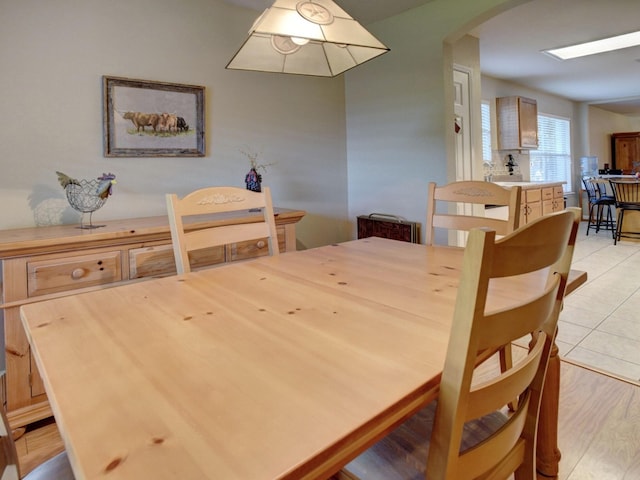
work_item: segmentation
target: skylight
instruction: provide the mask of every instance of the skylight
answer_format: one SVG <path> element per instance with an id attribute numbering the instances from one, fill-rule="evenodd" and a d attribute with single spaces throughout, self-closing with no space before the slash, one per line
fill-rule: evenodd
<path id="1" fill-rule="evenodd" d="M 543 52 L 561 60 L 566 60 L 591 55 L 640 45 L 640 31 L 634 32 L 598 40 L 554 49 L 543 50 Z"/>

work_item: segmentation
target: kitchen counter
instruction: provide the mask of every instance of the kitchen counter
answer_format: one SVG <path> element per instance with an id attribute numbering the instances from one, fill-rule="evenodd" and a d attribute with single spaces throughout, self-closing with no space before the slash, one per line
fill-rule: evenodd
<path id="1" fill-rule="evenodd" d="M 550 182 L 528 182 L 524 181 L 504 182 L 492 182 L 503 187 L 511 187 L 520 186 L 522 189 L 520 215 L 519 225 L 521 226 L 547 214 L 559 211 L 565 208 L 565 204 L 563 186 L 566 182 L 562 181 Z M 485 208 L 485 215 L 492 218 L 505 218 L 509 215 L 506 207 L 502 207 L 495 209 L 489 209 Z"/>
<path id="2" fill-rule="evenodd" d="M 551 182 L 532 182 L 518 181 L 516 182 L 492 182 L 500 186 L 507 187 L 520 186 L 524 190 L 539 188 L 561 186 L 567 183 L 563 181 Z"/>

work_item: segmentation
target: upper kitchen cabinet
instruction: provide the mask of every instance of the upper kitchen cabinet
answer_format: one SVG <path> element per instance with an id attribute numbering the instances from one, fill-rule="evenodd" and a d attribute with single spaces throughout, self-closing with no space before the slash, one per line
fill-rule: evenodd
<path id="1" fill-rule="evenodd" d="M 538 149 L 538 143 L 537 104 L 536 100 L 518 96 L 496 98 L 497 133 L 498 139 L 498 150 L 504 150 Z"/>
<path id="2" fill-rule="evenodd" d="M 625 133 L 614 133 L 611 135 L 612 155 L 612 161 L 613 169 L 617 169 L 621 170 L 626 174 L 639 170 L 638 166 L 634 166 L 634 163 L 640 162 L 640 132 L 627 132 Z"/>

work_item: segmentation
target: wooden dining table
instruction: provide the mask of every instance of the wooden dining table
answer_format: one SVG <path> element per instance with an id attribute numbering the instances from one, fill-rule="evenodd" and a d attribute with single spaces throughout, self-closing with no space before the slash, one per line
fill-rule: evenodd
<path id="1" fill-rule="evenodd" d="M 368 238 L 270 257 L 44 301 L 21 306 L 21 317 L 56 420 L 77 479 L 317 479 L 327 478 L 412 413 L 437 397 L 440 377 L 444 364 L 464 249 L 440 246 L 426 246 L 379 238 Z M 493 308 L 522 298 L 537 280 L 497 282 L 491 285 Z M 574 289 L 587 278 L 584 272 L 572 272 L 569 288 Z M 553 431 L 539 440 L 553 453 L 555 439 Z"/>

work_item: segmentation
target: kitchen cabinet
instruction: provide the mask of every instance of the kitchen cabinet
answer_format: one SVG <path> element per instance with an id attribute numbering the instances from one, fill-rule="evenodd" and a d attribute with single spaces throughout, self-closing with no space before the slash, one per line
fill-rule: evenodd
<path id="1" fill-rule="evenodd" d="M 542 188 L 535 188 L 531 189 L 522 190 L 521 197 L 521 212 L 519 225 L 522 226 L 531 221 L 542 216 L 543 215 L 542 204 Z"/>
<path id="2" fill-rule="evenodd" d="M 563 210 L 564 208 L 564 193 L 561 185 L 548 185 L 550 186 L 527 188 L 522 188 L 520 225 L 521 226 L 544 215 Z"/>
<path id="3" fill-rule="evenodd" d="M 30 351 L 29 343 L 21 324 L 20 306 L 27 303 L 97 289 L 152 277 L 170 275 L 176 272 L 167 216 L 108 221 L 104 227 L 88 230 L 79 229 L 75 224 L 0 231 L 1 306 L 4 323 L 6 374 L 6 409 L 12 429 L 52 416 L 43 384 Z M 194 268 L 251 258 L 268 254 L 268 244 L 263 239 L 197 251 L 190 259 Z M 306 212 L 276 208 L 275 213 L 280 252 L 296 250 L 295 224 L 303 218 Z M 242 215 L 219 215 L 209 216 L 188 224 L 187 228 L 193 230 L 218 224 L 249 223 L 262 217 L 259 213 L 246 212 Z"/>
<path id="4" fill-rule="evenodd" d="M 497 137 L 498 141 L 498 150 L 509 150 L 538 149 L 538 144 L 537 104 L 536 100 L 518 96 L 496 98 Z"/>
<path id="5" fill-rule="evenodd" d="M 555 212 L 560 211 L 564 209 L 564 194 L 562 186 L 553 186 L 551 187 L 545 187 L 541 189 L 542 205 L 542 214 L 544 215 Z"/>
<path id="6" fill-rule="evenodd" d="M 629 173 L 640 171 L 640 132 L 628 132 L 624 133 L 613 133 L 611 136 L 612 160 L 613 169 L 621 169 L 623 174 L 631 174 Z"/>
<path id="7" fill-rule="evenodd" d="M 544 215 L 565 209 L 564 202 L 563 182 L 493 182 L 499 185 L 505 187 L 521 186 L 521 204 L 519 225 L 521 226 L 538 218 Z M 494 218 L 502 218 L 506 219 L 508 213 L 506 209 L 499 213 L 490 212 L 487 216 Z M 503 215 L 501 217 L 493 215 Z"/>

